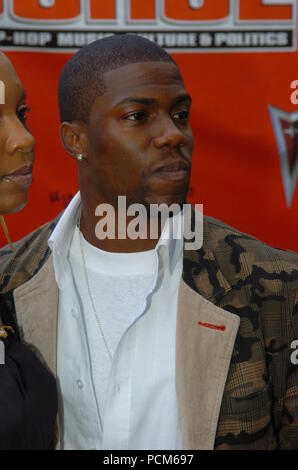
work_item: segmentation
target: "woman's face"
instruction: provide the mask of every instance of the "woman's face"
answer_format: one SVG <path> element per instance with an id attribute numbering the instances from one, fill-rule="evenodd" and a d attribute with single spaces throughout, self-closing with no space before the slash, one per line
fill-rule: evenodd
<path id="1" fill-rule="evenodd" d="M 21 210 L 25 205 L 27 201 L 27 195 L 29 186 L 32 182 L 32 173 L 34 158 L 34 149 L 35 141 L 29 130 L 26 120 L 27 109 L 25 91 L 12 65 L 4 54 L 0 52 L 0 86 L 4 86 L 4 104 L 0 104 L 0 214 L 12 213 Z"/>

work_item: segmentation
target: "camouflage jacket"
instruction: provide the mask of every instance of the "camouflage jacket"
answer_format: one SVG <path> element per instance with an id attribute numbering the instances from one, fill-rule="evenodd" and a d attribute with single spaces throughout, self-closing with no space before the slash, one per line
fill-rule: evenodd
<path id="1" fill-rule="evenodd" d="M 298 255 L 292 252 L 275 249 L 212 218 L 204 217 L 204 241 L 201 249 L 194 251 L 184 251 L 183 272 L 180 284 L 177 312 L 176 359 L 176 387 L 185 449 L 298 449 L 298 373 L 294 341 L 298 339 Z M 7 246 L 0 250 L 0 310 L 3 324 L 19 327 L 21 338 L 31 346 L 52 371 L 56 374 L 56 339 L 58 292 L 54 274 L 52 256 L 47 241 L 57 222 L 58 218 L 36 230 L 15 244 L 15 250 L 12 254 Z"/>

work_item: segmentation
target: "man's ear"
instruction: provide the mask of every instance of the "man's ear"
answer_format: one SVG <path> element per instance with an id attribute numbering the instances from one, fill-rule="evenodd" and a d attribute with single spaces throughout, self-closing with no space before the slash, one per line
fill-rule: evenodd
<path id="1" fill-rule="evenodd" d="M 68 154 L 74 158 L 79 154 L 81 154 L 86 158 L 88 151 L 87 140 L 87 136 L 85 128 L 83 124 L 79 123 L 70 123 L 65 121 L 61 123 L 60 128 L 60 138 L 63 146 L 65 150 Z"/>

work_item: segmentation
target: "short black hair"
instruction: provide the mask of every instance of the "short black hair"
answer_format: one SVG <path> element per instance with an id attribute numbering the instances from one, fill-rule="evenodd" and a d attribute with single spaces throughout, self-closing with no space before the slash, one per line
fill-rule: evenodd
<path id="1" fill-rule="evenodd" d="M 96 98 L 105 93 L 105 85 L 103 79 L 103 74 L 108 71 L 118 68 L 127 64 L 132 63 L 151 61 L 161 61 L 170 62 L 177 65 L 170 55 L 163 49 L 153 42 L 141 36 L 134 34 L 116 34 L 93 42 L 79 50 L 65 65 L 60 76 L 58 88 L 58 96 L 61 122 L 66 121 L 71 122 L 76 121 L 88 123 L 90 110 Z"/>

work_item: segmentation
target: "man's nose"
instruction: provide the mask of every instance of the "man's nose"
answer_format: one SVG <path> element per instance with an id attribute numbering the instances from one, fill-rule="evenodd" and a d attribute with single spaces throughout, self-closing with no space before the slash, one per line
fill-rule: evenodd
<path id="1" fill-rule="evenodd" d="M 156 135 L 153 140 L 155 147 L 160 149 L 167 146 L 171 148 L 176 148 L 185 145 L 187 142 L 187 138 L 183 133 L 177 126 L 173 120 L 169 115 L 168 117 L 163 119 L 159 121 L 156 133 Z"/>
<path id="2" fill-rule="evenodd" d="M 6 133 L 7 131 L 7 136 L 5 148 L 7 154 L 13 154 L 19 151 L 25 153 L 29 153 L 34 151 L 35 140 L 31 133 L 26 129 L 21 121 L 17 117 L 10 120 L 7 124 Z"/>

